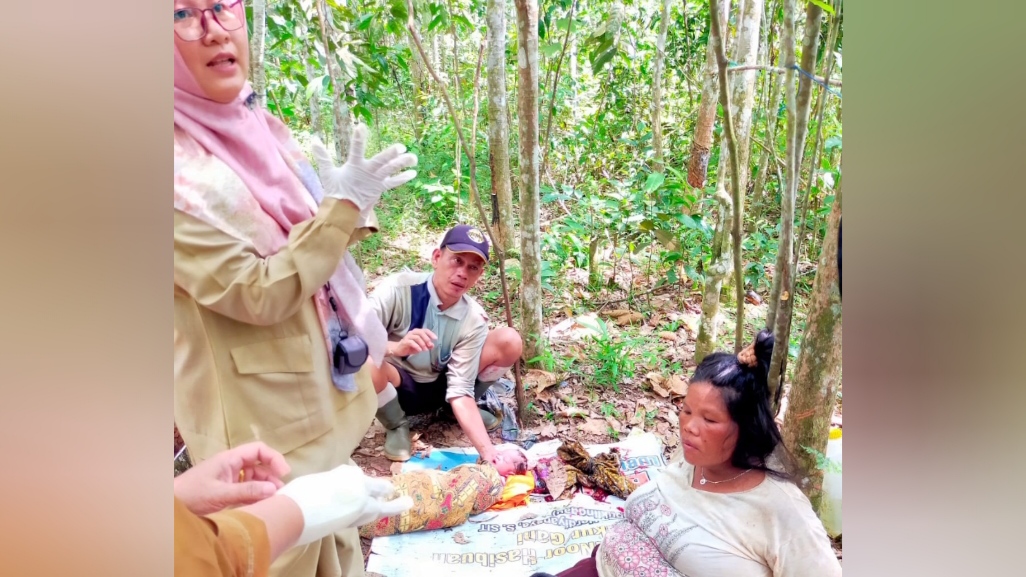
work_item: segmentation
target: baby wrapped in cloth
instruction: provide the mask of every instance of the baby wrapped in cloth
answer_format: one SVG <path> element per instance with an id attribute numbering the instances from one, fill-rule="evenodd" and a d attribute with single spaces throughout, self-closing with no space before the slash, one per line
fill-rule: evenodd
<path id="1" fill-rule="evenodd" d="M 398 495 L 408 495 L 414 500 L 414 507 L 398 516 L 384 518 L 373 524 L 360 528 L 360 535 L 367 538 L 419 531 L 446 528 L 463 524 L 470 516 L 483 512 L 500 500 L 506 482 L 495 468 L 489 464 L 469 464 L 455 467 L 449 471 L 425 469 L 405 472 L 390 478 Z"/>

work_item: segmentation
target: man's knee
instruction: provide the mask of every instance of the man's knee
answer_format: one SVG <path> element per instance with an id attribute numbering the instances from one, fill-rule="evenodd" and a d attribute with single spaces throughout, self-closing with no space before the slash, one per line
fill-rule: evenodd
<path id="1" fill-rule="evenodd" d="M 389 382 L 397 386 L 399 378 L 398 372 L 393 365 L 386 361 L 382 363 L 380 367 L 374 366 L 374 363 L 369 363 L 370 367 L 372 381 L 376 392 L 381 392 Z"/>
<path id="2" fill-rule="evenodd" d="M 488 339 L 495 348 L 496 356 L 499 360 L 499 364 L 508 366 L 512 365 L 518 361 L 522 355 L 523 345 L 522 339 L 518 332 L 513 327 L 500 327 L 492 331 Z"/>

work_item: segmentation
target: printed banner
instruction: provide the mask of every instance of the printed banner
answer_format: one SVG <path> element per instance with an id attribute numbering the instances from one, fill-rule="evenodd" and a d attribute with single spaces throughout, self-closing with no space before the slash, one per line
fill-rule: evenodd
<path id="1" fill-rule="evenodd" d="M 470 519 L 467 523 L 449 529 L 426 531 L 374 538 L 366 572 L 387 577 L 422 576 L 441 577 L 480 577 L 482 569 L 491 577 L 527 577 L 537 570 L 555 574 L 590 556 L 608 527 L 622 519 L 622 500 L 611 496 L 604 502 L 599 502 L 584 494 L 578 494 L 571 501 L 543 502 L 534 497 L 528 505 L 504 511 L 487 511 Z M 617 447 L 622 457 L 621 470 L 638 485 L 648 482 L 665 464 L 662 442 L 650 432 L 633 435 L 617 443 L 584 447 L 592 456 Z M 436 449 L 427 458 L 416 457 L 405 464 L 403 471 L 425 468 L 447 470 L 464 463 L 477 461 L 475 449 Z M 532 465 L 539 459 L 554 456 L 561 442 L 556 440 L 534 445 L 527 453 Z"/>
<path id="2" fill-rule="evenodd" d="M 571 501 L 530 503 L 526 506 L 499 512 L 486 512 L 455 528 L 374 538 L 367 566 L 368 575 L 376 573 L 385 577 L 421 576 L 442 577 L 480 577 L 484 570 L 491 577 L 527 577 L 536 571 L 557 573 L 590 556 L 609 526 L 623 518 L 621 508 L 613 504 L 597 502 L 587 495 L 579 494 Z"/>

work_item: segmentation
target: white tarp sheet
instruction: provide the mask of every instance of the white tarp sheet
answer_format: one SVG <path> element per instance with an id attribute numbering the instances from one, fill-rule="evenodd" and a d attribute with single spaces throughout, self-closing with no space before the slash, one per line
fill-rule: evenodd
<path id="1" fill-rule="evenodd" d="M 604 504 L 581 493 L 569 501 L 547 502 L 534 501 L 525 506 L 503 511 L 487 511 L 454 528 L 374 538 L 366 571 L 388 577 L 480 577 L 484 570 L 491 577 L 527 577 L 538 570 L 555 574 L 590 556 L 608 527 L 623 518 L 622 500 L 610 496 Z M 585 447 L 593 455 L 616 447 L 622 452 L 622 471 L 639 484 L 649 481 L 665 463 L 661 441 L 650 432 L 631 436 L 618 443 Z M 473 449 L 435 450 L 430 458 L 411 460 L 403 469 L 447 467 L 453 461 L 462 461 L 461 457 L 475 454 Z M 536 444 L 528 452 L 531 462 L 554 455 L 560 444 L 559 440 Z M 457 532 L 462 534 L 465 543 L 457 543 Z"/>

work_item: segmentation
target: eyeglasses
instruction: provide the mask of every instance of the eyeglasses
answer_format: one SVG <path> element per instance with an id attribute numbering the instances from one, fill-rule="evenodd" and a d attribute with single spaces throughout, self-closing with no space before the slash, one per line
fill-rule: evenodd
<path id="1" fill-rule="evenodd" d="M 184 41 L 196 41 L 206 35 L 208 29 L 206 12 L 210 12 L 212 16 L 225 31 L 233 31 L 242 27 L 244 20 L 233 10 L 243 0 L 236 0 L 230 3 L 218 2 L 208 9 L 190 8 L 181 8 L 174 11 L 174 31 L 179 38 Z"/>

